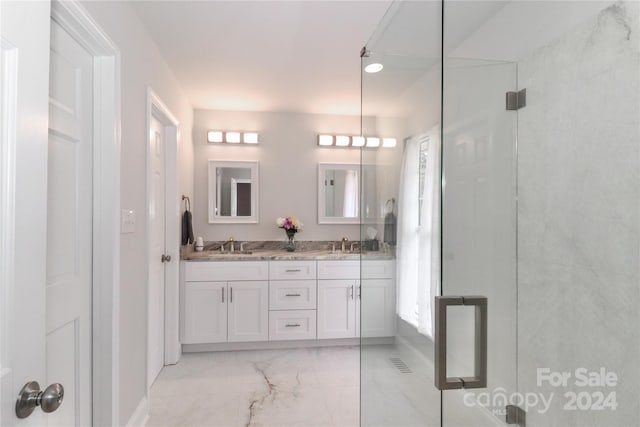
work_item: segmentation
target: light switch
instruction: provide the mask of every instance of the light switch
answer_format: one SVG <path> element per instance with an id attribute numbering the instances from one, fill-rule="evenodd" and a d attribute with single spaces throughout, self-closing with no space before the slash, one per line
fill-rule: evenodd
<path id="1" fill-rule="evenodd" d="M 135 233 L 136 218 L 136 214 L 134 210 L 126 210 L 122 209 L 121 212 L 121 234 L 131 233 Z"/>

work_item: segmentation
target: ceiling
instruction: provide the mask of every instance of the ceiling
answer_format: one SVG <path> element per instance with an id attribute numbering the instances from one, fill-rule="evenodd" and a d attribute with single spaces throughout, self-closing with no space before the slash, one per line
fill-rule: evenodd
<path id="1" fill-rule="evenodd" d="M 399 1 L 392 4 L 392 0 L 354 1 L 299 0 L 295 1 L 226 1 L 206 0 L 194 1 L 163 0 L 159 1 L 132 1 L 133 6 L 182 86 L 194 108 L 227 110 L 274 111 L 359 115 L 361 85 L 359 51 L 365 44 L 372 54 L 365 61 L 384 62 L 385 71 L 366 77 L 363 89 L 367 96 L 366 114 L 372 115 L 391 109 L 390 100 L 412 87 L 415 81 L 440 62 L 442 33 L 441 2 L 434 0 Z M 448 58 L 464 58 L 476 60 L 516 61 L 569 30 L 578 23 L 610 4 L 612 0 L 586 1 L 452 0 L 447 2 L 444 29 L 444 48 Z"/>
<path id="2" fill-rule="evenodd" d="M 135 1 L 131 3 L 182 87 L 194 108 L 208 109 L 260 111 L 277 111 L 358 115 L 360 111 L 360 49 L 365 45 L 391 4 L 390 0 L 365 1 Z"/>

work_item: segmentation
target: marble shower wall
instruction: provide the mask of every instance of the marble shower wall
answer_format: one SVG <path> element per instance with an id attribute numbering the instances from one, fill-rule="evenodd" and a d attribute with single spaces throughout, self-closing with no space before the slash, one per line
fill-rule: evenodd
<path id="1" fill-rule="evenodd" d="M 640 229 L 640 19 L 639 2 L 618 2 L 551 44 L 538 50 L 518 63 L 519 88 L 527 88 L 527 106 L 519 111 L 518 150 L 518 227 L 519 391 L 554 394 L 550 409 L 542 415 L 536 408 L 528 408 L 527 426 L 569 425 L 574 426 L 637 425 L 640 418 L 639 396 L 640 370 Z M 565 410 L 564 405 L 570 401 L 565 392 L 587 392 L 591 395 L 597 391 L 616 394 L 617 410 Z M 614 372 L 619 379 L 615 387 L 579 387 L 574 384 L 576 368 Z M 537 368 L 571 372 L 566 388 L 537 383 Z"/>

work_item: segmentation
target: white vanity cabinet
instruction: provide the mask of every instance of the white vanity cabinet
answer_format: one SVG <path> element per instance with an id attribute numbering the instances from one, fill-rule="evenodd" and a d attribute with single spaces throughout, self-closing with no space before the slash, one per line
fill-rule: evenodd
<path id="1" fill-rule="evenodd" d="M 235 342 L 267 341 L 268 337 L 268 281 L 237 281 L 235 282 L 228 282 L 229 295 L 228 304 L 228 331 L 227 342 Z"/>
<path id="2" fill-rule="evenodd" d="M 395 260 L 296 260 L 242 261 L 186 261 L 182 263 L 181 278 L 181 343 L 186 344 L 214 344 L 210 348 L 243 348 L 231 343 L 263 342 L 252 346 L 268 346 L 270 340 L 277 347 L 276 341 L 347 339 L 361 337 L 392 337 L 395 333 Z"/>
<path id="3" fill-rule="evenodd" d="M 269 340 L 276 341 L 301 340 L 316 339 L 317 280 L 316 260 L 292 260 L 290 261 L 270 261 L 269 266 Z"/>
<path id="4" fill-rule="evenodd" d="M 395 272 L 395 262 L 391 260 L 363 260 L 362 264 L 360 297 L 358 306 L 357 327 L 363 338 L 394 336 L 396 327 L 396 301 Z"/>
<path id="5" fill-rule="evenodd" d="M 354 338 L 359 336 L 357 323 L 359 304 L 358 297 L 360 281 L 360 261 L 354 260 L 318 260 L 318 339 Z"/>
<path id="6" fill-rule="evenodd" d="M 268 262 L 184 262 L 184 280 L 181 289 L 181 343 L 186 344 L 200 344 L 209 343 L 266 341 L 268 337 Z"/>
<path id="7" fill-rule="evenodd" d="M 388 337 L 395 335 L 395 284 L 394 280 L 395 270 L 393 260 L 364 260 L 360 261 L 318 261 L 318 338 Z"/>
<path id="8" fill-rule="evenodd" d="M 356 304 L 358 280 L 339 280 L 331 279 L 329 280 L 318 280 L 318 339 L 352 338 L 357 337 L 356 312 Z"/>
<path id="9" fill-rule="evenodd" d="M 188 282 L 183 288 L 182 331 L 182 343 L 196 344 L 205 343 L 218 343 L 227 341 L 227 282 Z"/>

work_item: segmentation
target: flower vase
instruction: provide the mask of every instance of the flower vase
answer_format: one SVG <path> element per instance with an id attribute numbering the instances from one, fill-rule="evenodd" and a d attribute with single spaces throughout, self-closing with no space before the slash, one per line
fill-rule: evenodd
<path id="1" fill-rule="evenodd" d="M 295 245 L 294 238 L 296 231 L 294 230 L 286 230 L 287 238 L 288 236 L 288 241 L 286 245 L 286 250 L 289 252 L 294 252 L 295 250 Z"/>

